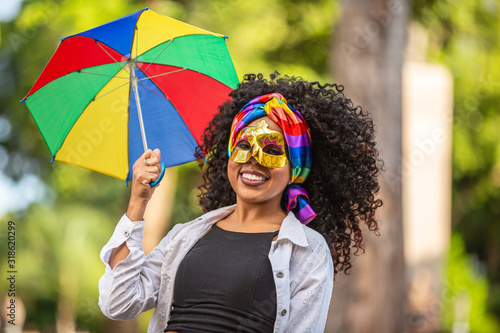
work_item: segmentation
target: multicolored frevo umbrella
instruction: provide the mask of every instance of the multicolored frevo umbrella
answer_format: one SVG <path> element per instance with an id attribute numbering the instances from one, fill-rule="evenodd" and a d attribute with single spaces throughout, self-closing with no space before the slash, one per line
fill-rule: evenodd
<path id="1" fill-rule="evenodd" d="M 132 177 L 132 165 L 148 147 L 162 150 L 162 161 L 167 166 L 177 165 L 194 160 L 194 149 L 200 141 L 204 129 L 217 111 L 217 107 L 229 98 L 228 93 L 238 85 L 238 79 L 227 48 L 225 37 L 167 17 L 146 8 L 137 12 L 87 31 L 64 38 L 32 88 L 23 100 L 29 109 L 54 159 L 80 166 L 130 181 Z"/>

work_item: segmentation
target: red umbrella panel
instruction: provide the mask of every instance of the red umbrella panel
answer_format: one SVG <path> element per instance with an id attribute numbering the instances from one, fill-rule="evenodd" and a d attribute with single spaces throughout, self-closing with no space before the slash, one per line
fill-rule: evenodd
<path id="1" fill-rule="evenodd" d="M 87 31 L 64 38 L 31 90 L 23 100 L 29 109 L 54 159 L 84 167 L 120 178 L 130 180 L 132 176 L 131 166 L 147 147 L 161 149 L 163 163 L 167 166 L 177 165 L 194 160 L 194 149 L 201 141 L 202 133 L 222 103 L 229 98 L 228 93 L 238 85 L 238 79 L 227 48 L 225 36 L 207 31 L 156 13 L 146 8 L 135 13 Z"/>

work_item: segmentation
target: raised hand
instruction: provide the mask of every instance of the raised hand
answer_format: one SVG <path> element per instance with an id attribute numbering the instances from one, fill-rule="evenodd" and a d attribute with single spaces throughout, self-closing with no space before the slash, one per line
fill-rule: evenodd
<path id="1" fill-rule="evenodd" d="M 159 149 L 152 150 L 148 149 L 142 156 L 137 159 L 133 166 L 133 174 L 131 195 L 127 212 L 129 219 L 133 221 L 138 221 L 142 220 L 145 209 L 156 188 L 151 186 L 151 183 L 155 181 L 159 178 L 161 171 L 161 167 L 160 163 L 161 153 Z"/>

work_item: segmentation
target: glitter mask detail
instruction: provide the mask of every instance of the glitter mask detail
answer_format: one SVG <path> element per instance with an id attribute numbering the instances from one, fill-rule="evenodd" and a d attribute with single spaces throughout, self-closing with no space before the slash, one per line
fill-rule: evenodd
<path id="1" fill-rule="evenodd" d="M 230 159 L 238 163 L 246 163 L 252 156 L 256 159 L 258 163 L 265 167 L 272 168 L 278 168 L 283 167 L 289 163 L 285 153 L 285 140 L 283 135 L 279 132 L 268 129 L 268 125 L 263 119 L 254 126 L 250 126 L 244 129 L 244 130 L 236 140 L 237 143 L 231 155 Z M 277 155 L 264 152 L 269 145 L 274 145 L 281 149 L 281 154 Z M 251 148 L 242 148 L 238 145 L 243 141 L 247 141 Z"/>

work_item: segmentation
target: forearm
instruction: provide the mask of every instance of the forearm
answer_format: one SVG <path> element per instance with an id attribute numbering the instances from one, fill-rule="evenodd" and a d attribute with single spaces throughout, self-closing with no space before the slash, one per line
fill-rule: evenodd
<path id="1" fill-rule="evenodd" d="M 142 249 L 144 221 L 133 222 L 124 215 L 118 224 L 112 237 L 101 252 L 101 258 L 106 267 L 105 272 L 99 283 L 99 290 L 100 294 L 99 305 L 103 313 L 110 318 L 121 320 L 131 319 L 143 312 L 155 306 L 160 277 L 160 269 L 163 258 L 162 247 L 154 250 L 147 258 Z"/>
<path id="2" fill-rule="evenodd" d="M 140 221 L 144 220 L 144 215 L 149 199 L 139 198 L 132 196 L 131 196 L 126 214 L 128 218 L 132 221 Z"/>
<path id="3" fill-rule="evenodd" d="M 109 261 L 109 265 L 111 269 L 115 269 L 114 268 L 118 263 L 127 258 L 130 253 L 130 251 L 128 247 L 125 242 L 118 247 L 112 250 Z"/>
<path id="4" fill-rule="evenodd" d="M 126 214 L 130 221 L 144 221 L 144 214 L 147 206 L 148 200 L 146 199 L 135 198 L 131 196 Z M 127 258 L 130 252 L 130 250 L 125 242 L 119 246 L 114 248 L 110 256 L 109 265 L 113 270 L 116 264 Z"/>
<path id="5" fill-rule="evenodd" d="M 147 200 L 136 202 L 135 203 L 131 197 L 126 215 L 132 221 L 140 221 L 144 220 L 144 214 L 147 204 Z M 130 251 L 126 243 L 126 241 L 116 248 L 114 248 L 110 256 L 109 265 L 113 270 L 116 264 L 127 258 L 130 252 Z"/>

